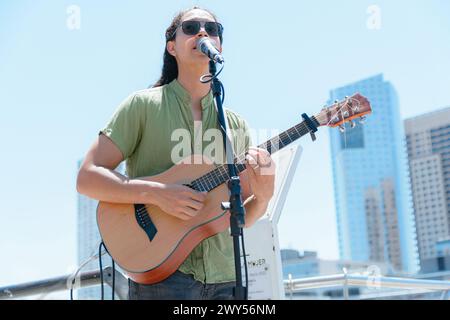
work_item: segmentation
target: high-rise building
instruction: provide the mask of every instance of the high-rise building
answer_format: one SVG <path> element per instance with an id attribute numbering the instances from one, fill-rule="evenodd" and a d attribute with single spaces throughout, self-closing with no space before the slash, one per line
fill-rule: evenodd
<path id="1" fill-rule="evenodd" d="M 96 212 L 98 201 L 80 194 L 78 194 L 77 235 L 78 264 L 80 265 L 93 255 L 98 253 L 98 250 L 101 240 L 96 221 Z M 89 299 L 100 299 L 101 295 L 100 286 L 79 289 L 77 295 L 78 299 L 88 300 Z M 99 268 L 98 260 L 93 260 L 84 267 L 81 272 L 96 270 Z M 105 284 L 104 289 L 105 299 L 110 299 L 112 291 L 110 287 Z M 124 175 L 125 169 L 125 162 L 122 162 L 115 170 Z M 111 263 L 108 255 L 103 255 L 103 265 L 110 265 Z M 82 161 L 81 159 L 78 163 L 78 169 L 80 168 Z"/>
<path id="2" fill-rule="evenodd" d="M 355 261 L 375 261 L 386 262 L 392 272 L 416 273 L 418 268 L 417 246 L 414 217 L 409 197 L 409 185 L 407 175 L 407 162 L 403 131 L 403 124 L 400 118 L 397 94 L 392 84 L 384 80 L 381 74 L 330 91 L 330 102 L 340 100 L 357 92 L 367 97 L 371 104 L 373 111 L 368 117 L 364 125 L 358 124 L 353 128 L 346 123 L 344 132 L 334 129 L 330 129 L 330 137 L 339 246 L 341 259 Z"/>
<path id="3" fill-rule="evenodd" d="M 418 241 L 419 254 L 422 272 L 426 272 L 427 270 L 442 271 L 443 265 L 439 266 L 437 259 L 446 255 L 450 256 L 450 252 L 441 249 L 450 237 L 450 106 L 443 109 L 405 120 L 405 129 L 411 182 Z M 436 268 L 430 268 L 430 263 L 436 264 Z M 446 268 L 450 270 L 450 265 Z"/>

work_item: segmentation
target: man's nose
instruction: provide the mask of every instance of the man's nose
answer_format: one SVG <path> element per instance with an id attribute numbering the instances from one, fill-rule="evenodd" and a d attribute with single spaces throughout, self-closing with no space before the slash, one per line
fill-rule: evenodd
<path id="1" fill-rule="evenodd" d="M 208 35 L 206 31 L 204 26 L 201 26 L 199 32 L 197 34 L 198 38 L 199 37 L 209 36 Z"/>

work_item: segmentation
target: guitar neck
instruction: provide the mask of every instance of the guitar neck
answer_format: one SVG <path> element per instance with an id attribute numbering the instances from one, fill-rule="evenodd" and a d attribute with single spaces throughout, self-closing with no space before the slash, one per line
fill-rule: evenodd
<path id="1" fill-rule="evenodd" d="M 271 154 L 272 154 L 282 149 L 310 132 L 311 131 L 305 120 L 269 140 L 257 146 L 259 148 L 267 150 Z M 230 179 L 228 172 L 227 164 L 222 164 L 213 170 L 191 182 L 189 186 L 198 191 L 210 191 L 224 183 Z M 246 153 L 238 155 L 234 160 L 238 174 L 246 169 L 245 162 Z M 310 118 L 317 127 L 320 125 L 314 116 Z"/>

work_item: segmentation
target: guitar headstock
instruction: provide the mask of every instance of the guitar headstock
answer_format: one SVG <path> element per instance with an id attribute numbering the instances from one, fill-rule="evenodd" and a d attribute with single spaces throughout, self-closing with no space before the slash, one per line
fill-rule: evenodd
<path id="1" fill-rule="evenodd" d="M 352 127 L 354 127 L 356 122 L 352 121 L 357 118 L 361 118 L 360 122 L 362 123 L 365 119 L 365 115 L 370 114 L 372 111 L 370 104 L 367 98 L 358 93 L 357 93 L 350 97 L 346 97 L 340 101 L 336 101 L 330 106 L 324 107 L 320 113 L 315 117 L 321 126 L 337 127 L 338 125 L 343 130 L 343 123 L 350 122 Z"/>

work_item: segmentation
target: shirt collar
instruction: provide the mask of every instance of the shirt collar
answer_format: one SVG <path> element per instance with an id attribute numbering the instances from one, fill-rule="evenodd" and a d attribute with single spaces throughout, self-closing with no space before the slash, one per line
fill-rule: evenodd
<path id="1" fill-rule="evenodd" d="M 191 99 L 189 92 L 179 83 L 177 79 L 174 79 L 173 81 L 168 84 L 168 86 L 186 105 L 190 105 Z M 210 90 L 207 95 L 204 96 L 201 100 L 202 109 L 205 109 L 212 105 L 213 99 L 212 91 Z"/>

